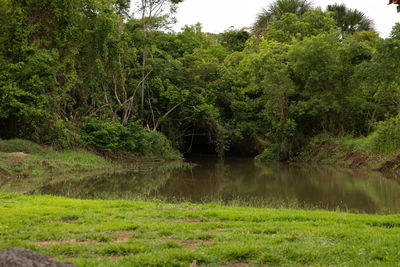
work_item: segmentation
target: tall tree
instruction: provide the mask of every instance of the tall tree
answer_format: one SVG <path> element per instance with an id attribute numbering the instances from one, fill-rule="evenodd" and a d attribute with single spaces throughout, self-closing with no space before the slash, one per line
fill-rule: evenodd
<path id="1" fill-rule="evenodd" d="M 148 56 L 151 56 L 151 50 L 149 50 L 148 35 L 151 31 L 158 28 L 163 25 L 163 23 L 167 22 L 169 17 L 176 12 L 178 4 L 184 1 L 182 0 L 141 0 L 139 6 L 139 10 L 141 14 L 143 37 L 142 65 L 141 97 L 141 111 L 143 115 L 143 108 L 144 110 L 145 98 L 146 80 L 152 71 L 147 69 L 147 62 Z"/>
<path id="2" fill-rule="evenodd" d="M 283 15 L 287 13 L 291 13 L 296 14 L 300 19 L 303 14 L 312 9 L 312 2 L 309 0 L 278 0 L 270 4 L 267 9 L 262 9 L 260 13 L 258 14 L 257 19 L 253 26 L 253 33 L 256 35 L 265 34 L 268 26 L 274 20 L 280 19 Z"/>
<path id="3" fill-rule="evenodd" d="M 328 5 L 327 10 L 328 11 L 333 13 L 333 16 L 336 22 L 337 26 L 341 28 L 342 34 L 353 34 L 356 32 L 372 30 L 374 29 L 373 25 L 374 25 L 373 21 L 369 18 L 362 12 L 356 9 L 351 9 L 347 8 L 345 4 L 334 4 L 332 5 Z"/>

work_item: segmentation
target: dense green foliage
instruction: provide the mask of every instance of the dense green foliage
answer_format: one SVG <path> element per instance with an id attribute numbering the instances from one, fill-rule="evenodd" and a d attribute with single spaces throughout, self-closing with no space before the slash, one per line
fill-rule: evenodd
<path id="1" fill-rule="evenodd" d="M 361 22 L 371 22 L 363 13 L 340 6 L 330 6 L 326 12 L 315 8 L 307 1 L 278 0 L 266 10 L 258 33 L 230 29 L 217 36 L 203 33 L 200 25 L 186 26 L 178 34 L 166 30 L 173 21 L 173 13 L 180 1 L 166 1 L 148 0 L 138 3 L 133 16 L 127 15 L 130 1 L 82 0 L 61 1 L 57 0 L 35 1 L 1 0 L 0 11 L 0 138 L 23 138 L 64 148 L 79 146 L 91 146 L 103 152 L 121 150 L 143 154 L 172 150 L 170 146 L 183 152 L 192 151 L 255 155 L 264 151 L 267 158 L 288 159 L 299 154 L 312 138 L 321 134 L 366 136 L 379 127 L 390 127 L 383 122 L 397 116 L 400 104 L 399 86 L 400 82 L 400 26 L 396 25 L 390 38 L 383 39 Z M 397 124 L 392 124 L 393 134 L 397 133 Z"/>
<path id="2" fill-rule="evenodd" d="M 168 139 L 160 133 L 155 131 L 147 131 L 142 128 L 140 124 L 136 123 L 129 123 L 128 125 L 124 126 L 118 123 L 112 122 L 105 122 L 91 119 L 87 119 L 83 129 L 82 136 L 86 143 L 96 149 L 102 152 L 122 151 L 131 152 L 136 152 L 143 156 L 150 154 L 161 157 L 170 158 L 174 156 L 178 157 L 179 155 L 173 149 Z"/>
<path id="3" fill-rule="evenodd" d="M 277 0 L 270 4 L 267 8 L 263 8 L 259 14 L 258 13 L 257 19 L 253 26 L 253 32 L 257 35 L 262 34 L 266 34 L 268 29 L 267 29 L 270 24 L 275 20 L 281 19 L 283 15 L 289 13 L 294 14 L 299 17 L 303 17 L 301 16 L 308 11 L 313 9 L 311 1 L 307 0 Z"/>

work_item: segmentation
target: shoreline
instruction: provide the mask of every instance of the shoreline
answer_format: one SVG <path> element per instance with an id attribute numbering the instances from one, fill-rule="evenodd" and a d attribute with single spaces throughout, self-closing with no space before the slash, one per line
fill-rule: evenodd
<path id="1" fill-rule="evenodd" d="M 155 156 L 140 157 L 134 154 L 120 153 L 106 154 L 102 155 L 95 151 L 83 149 L 67 150 L 54 150 L 53 148 L 42 146 L 26 140 L 13 139 L 8 141 L 0 140 L 0 180 L 21 179 L 39 177 L 51 177 L 55 178 L 62 177 L 80 177 L 85 176 L 88 172 L 99 174 L 108 174 L 123 171 L 127 171 L 132 165 L 153 162 L 178 161 L 184 161 L 183 157 L 163 158 Z"/>

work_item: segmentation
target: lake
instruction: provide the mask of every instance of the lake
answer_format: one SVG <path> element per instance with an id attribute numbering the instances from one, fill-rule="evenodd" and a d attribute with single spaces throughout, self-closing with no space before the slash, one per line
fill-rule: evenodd
<path id="1" fill-rule="evenodd" d="M 84 178 L 76 179 L 61 179 L 53 180 L 51 177 L 43 182 L 37 183 L 33 180 L 10 181 L 1 185 L 0 191 L 11 191 L 35 194 L 48 194 L 75 198 L 92 199 L 133 199 L 156 198 L 171 202 L 184 201 L 200 203 L 207 202 L 256 206 L 306 208 L 316 208 L 332 210 L 339 210 L 364 213 L 400 213 L 400 180 L 396 178 L 389 178 L 378 172 L 363 170 L 344 169 L 332 166 L 324 166 L 304 164 L 259 164 L 250 158 L 240 158 L 230 157 L 223 159 L 210 156 L 188 158 L 186 163 L 181 162 L 149 163 L 137 165 L 127 172 L 119 172 L 109 175 L 89 175 Z"/>

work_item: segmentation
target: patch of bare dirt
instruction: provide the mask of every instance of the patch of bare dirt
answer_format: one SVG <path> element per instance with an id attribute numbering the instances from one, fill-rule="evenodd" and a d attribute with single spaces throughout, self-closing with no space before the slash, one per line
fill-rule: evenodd
<path id="1" fill-rule="evenodd" d="M 11 167 L 19 167 L 24 165 L 24 163 L 22 159 L 23 158 L 28 156 L 29 155 L 23 152 L 16 152 L 14 153 L 9 153 L 6 158 L 9 163 Z"/>
<path id="2" fill-rule="evenodd" d="M 35 245 L 44 246 L 48 246 L 64 244 L 81 245 L 95 244 L 97 242 L 92 240 L 78 241 L 74 238 L 72 239 L 60 241 L 38 241 L 34 242 Z"/>
<path id="3" fill-rule="evenodd" d="M 6 171 L 1 168 L 0 169 L 0 176 L 8 177 L 9 175 Z"/>
<path id="4" fill-rule="evenodd" d="M 380 171 L 394 170 L 397 173 L 395 174 L 400 174 L 400 167 L 395 167 L 398 166 L 400 162 L 400 155 L 397 155 L 396 157 L 390 160 L 386 161 L 383 165 L 379 170 Z"/>
<path id="5" fill-rule="evenodd" d="M 196 218 L 175 218 L 167 219 L 170 221 L 181 222 L 192 223 L 209 222 L 209 220 L 208 219 L 195 217 Z"/>
<path id="6" fill-rule="evenodd" d="M 336 141 L 331 145 L 327 145 L 325 141 L 321 141 L 314 149 L 313 151 L 306 161 L 310 163 L 313 162 L 318 162 L 326 157 L 326 155 L 335 155 L 340 147 L 340 144 Z M 371 159 L 363 154 L 359 151 L 349 151 L 335 161 L 337 163 L 348 162 L 351 168 L 367 167 Z"/>
<path id="7" fill-rule="evenodd" d="M 95 244 L 99 242 L 94 240 L 90 240 L 78 241 L 77 239 L 73 238 L 72 239 L 57 241 L 53 240 L 47 241 L 38 241 L 34 242 L 35 245 L 44 246 L 50 246 L 63 244 L 80 245 L 84 245 Z M 127 243 L 132 236 L 132 233 L 136 231 L 132 230 L 128 230 L 130 231 L 120 231 L 111 233 L 107 236 L 117 239 L 110 242 L 122 243 Z M 68 223 L 75 223 L 75 221 L 67 220 L 60 220 L 61 222 Z"/>
<path id="8" fill-rule="evenodd" d="M 62 219 L 64 220 L 60 220 L 58 221 L 64 223 L 69 224 L 76 224 L 76 220 L 68 220 Z M 47 184 L 49 183 L 48 181 Z"/>
<path id="9" fill-rule="evenodd" d="M 129 240 L 132 236 L 135 231 L 136 233 L 136 230 L 123 230 L 125 231 L 121 231 L 110 233 L 108 236 L 112 238 L 116 238 L 117 239 L 112 242 L 121 243 L 125 243 L 129 241 Z"/>
<path id="10" fill-rule="evenodd" d="M 245 267 L 252 266 L 250 264 L 246 263 L 234 263 L 229 266 L 234 267 Z"/>
<path id="11" fill-rule="evenodd" d="M 29 155 L 23 152 L 14 152 L 16 153 L 12 153 L 10 154 L 14 155 L 18 157 L 25 157 Z"/>
<path id="12" fill-rule="evenodd" d="M 179 241 L 180 244 L 188 248 L 195 247 L 201 244 L 200 242 L 192 241 L 184 240 L 186 241 Z"/>
<path id="13" fill-rule="evenodd" d="M 42 162 L 42 166 L 47 168 L 51 167 L 51 165 L 48 161 L 44 160 Z"/>
<path id="14" fill-rule="evenodd" d="M 204 244 L 208 244 L 212 242 L 211 240 L 203 240 L 199 241 L 189 240 L 171 239 L 167 239 L 173 241 L 174 241 L 186 247 L 187 248 L 193 248 Z"/>
<path id="15" fill-rule="evenodd" d="M 18 167 L 23 165 L 23 163 L 21 159 L 22 158 L 16 157 L 8 157 L 7 159 L 11 167 Z"/>
<path id="16" fill-rule="evenodd" d="M 129 231 L 123 231 L 115 233 L 114 232 L 114 237 L 115 237 L 118 239 L 114 242 L 121 243 L 125 243 L 129 241 L 129 240 L 132 236 L 132 234 L 136 231 L 131 230 Z"/>
<path id="17" fill-rule="evenodd" d="M 197 223 L 202 222 L 206 222 L 209 220 L 202 218 L 184 218 L 183 221 L 189 223 Z"/>
<path id="18" fill-rule="evenodd" d="M 361 154 L 363 153 L 360 152 L 347 152 L 343 158 L 344 161 L 347 161 L 351 163 L 351 167 L 356 168 L 357 168 L 369 165 L 368 164 L 368 158 Z"/>

